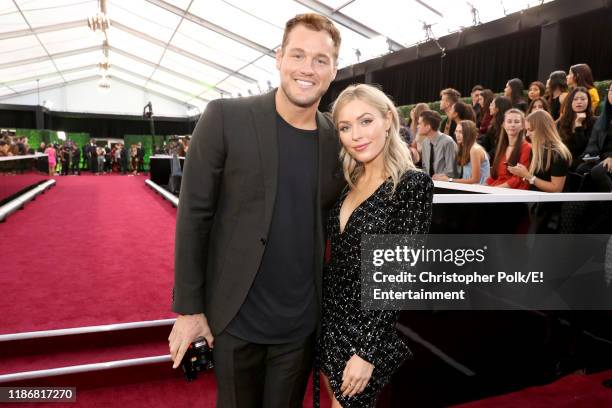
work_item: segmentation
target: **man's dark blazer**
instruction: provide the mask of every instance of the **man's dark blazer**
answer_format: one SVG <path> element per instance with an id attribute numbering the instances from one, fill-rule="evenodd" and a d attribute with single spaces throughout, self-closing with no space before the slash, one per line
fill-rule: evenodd
<path id="1" fill-rule="evenodd" d="M 218 335 L 237 314 L 248 293 L 260 266 L 273 214 L 277 187 L 278 169 L 277 116 L 274 91 L 264 95 L 237 99 L 218 99 L 210 102 L 194 130 L 183 171 L 176 228 L 175 255 L 175 278 L 172 311 L 182 314 L 192 314 L 204 312 L 214 335 Z M 331 208 L 345 185 L 338 156 L 340 144 L 331 121 L 321 113 L 317 111 L 318 143 L 318 180 L 315 234 L 314 269 L 313 273 L 318 299 L 321 305 L 323 259 L 325 248 L 324 223 Z M 295 234 L 310 234 L 314 231 L 294 231 Z"/>

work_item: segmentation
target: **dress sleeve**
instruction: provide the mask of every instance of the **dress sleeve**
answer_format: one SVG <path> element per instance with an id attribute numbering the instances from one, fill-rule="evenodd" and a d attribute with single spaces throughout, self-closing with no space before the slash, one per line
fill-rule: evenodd
<path id="1" fill-rule="evenodd" d="M 428 233 L 431 222 L 432 212 L 432 204 L 434 188 L 433 181 L 425 172 L 410 172 L 399 182 L 393 197 L 393 203 L 388 210 L 393 212 L 389 220 L 389 233 L 407 235 L 424 234 Z M 390 333 L 389 328 L 393 327 L 399 316 L 399 310 L 365 310 L 363 314 L 363 319 L 355 353 L 360 357 L 376 366 L 379 361 L 387 354 L 387 349 L 391 343 L 383 340 L 382 335 Z"/>

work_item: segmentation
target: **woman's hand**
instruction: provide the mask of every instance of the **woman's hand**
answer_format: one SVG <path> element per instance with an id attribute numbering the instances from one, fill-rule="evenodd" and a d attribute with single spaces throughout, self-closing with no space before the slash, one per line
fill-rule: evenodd
<path id="1" fill-rule="evenodd" d="M 510 173 L 514 175 L 522 178 L 526 178 L 530 177 L 529 171 L 527 169 L 523 164 L 519 163 L 515 166 L 508 166 L 507 168 Z"/>
<path id="2" fill-rule="evenodd" d="M 362 392 L 367 385 L 371 377 L 375 365 L 373 365 L 355 354 L 354 354 L 347 363 L 342 377 L 343 381 L 341 388 L 342 395 L 351 397 Z"/>
<path id="3" fill-rule="evenodd" d="M 608 170 L 608 172 L 612 172 L 612 157 L 609 157 L 602 161 L 602 166 Z"/>
<path id="4" fill-rule="evenodd" d="M 581 127 L 583 123 L 586 118 L 586 113 L 582 112 L 580 112 L 576 114 L 575 125 L 575 127 Z"/>
<path id="5" fill-rule="evenodd" d="M 449 179 L 449 177 L 447 175 L 443 174 L 434 174 L 432 177 L 433 180 L 442 181 L 448 181 Z"/>

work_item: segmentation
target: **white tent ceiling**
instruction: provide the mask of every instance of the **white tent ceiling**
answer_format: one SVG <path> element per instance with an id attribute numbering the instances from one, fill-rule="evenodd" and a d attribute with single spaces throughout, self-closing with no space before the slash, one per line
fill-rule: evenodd
<path id="1" fill-rule="evenodd" d="M 478 0 L 466 1 L 434 0 L 266 0 L 107 0 L 107 12 L 111 23 L 108 32 L 109 76 L 112 95 L 114 83 L 120 83 L 157 96 L 185 107 L 194 106 L 202 109 L 208 101 L 222 96 L 235 96 L 261 92 L 278 83 L 273 54 L 280 43 L 285 22 L 296 14 L 315 11 L 327 15 L 335 21 L 341 32 L 343 40 L 339 63 L 342 68 L 357 62 L 356 49 L 360 51 L 362 61 L 427 40 L 423 24 L 429 24 L 436 38 L 473 25 L 472 5 L 477 9 L 480 22 L 484 23 L 532 6 L 539 5 L 543 1 L 509 0 Z M 86 21 L 99 11 L 99 0 L 0 0 L 0 103 L 14 103 L 22 96 L 70 86 L 76 83 L 91 82 L 92 92 L 94 96 L 100 73 L 98 65 L 103 59 L 103 34 L 92 32 Z"/>

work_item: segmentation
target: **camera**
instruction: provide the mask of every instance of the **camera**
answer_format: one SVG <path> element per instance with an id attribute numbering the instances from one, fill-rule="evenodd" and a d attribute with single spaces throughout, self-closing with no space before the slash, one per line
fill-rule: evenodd
<path id="1" fill-rule="evenodd" d="M 181 366 L 183 370 L 186 379 L 189 383 L 197 378 L 198 373 L 213 368 L 212 355 L 212 351 L 209 347 L 204 337 L 197 337 L 189 346 L 181 362 Z"/>

